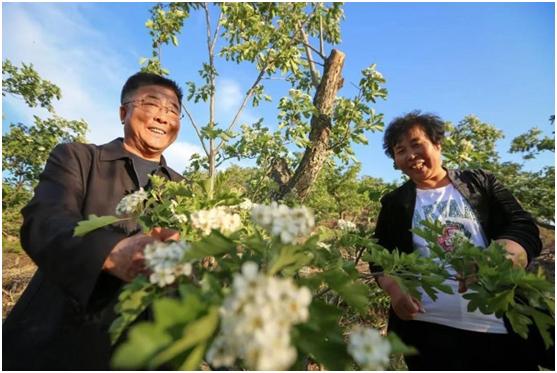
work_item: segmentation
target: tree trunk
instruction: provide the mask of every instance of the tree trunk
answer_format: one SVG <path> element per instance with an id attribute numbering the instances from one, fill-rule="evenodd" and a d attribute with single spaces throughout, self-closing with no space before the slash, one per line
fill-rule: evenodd
<path id="1" fill-rule="evenodd" d="M 315 95 L 313 103 L 319 113 L 311 118 L 311 128 L 309 136 L 311 143 L 306 149 L 302 158 L 292 177 L 285 184 L 281 185 L 280 189 L 274 199 L 282 199 L 289 193 L 293 193 L 297 198 L 303 201 L 308 195 L 326 160 L 330 156 L 329 141 L 331 126 L 331 117 L 336 96 L 343 83 L 343 79 L 341 74 L 345 58 L 345 54 L 335 49 L 333 49 L 330 55 L 325 62 L 324 73 Z"/>

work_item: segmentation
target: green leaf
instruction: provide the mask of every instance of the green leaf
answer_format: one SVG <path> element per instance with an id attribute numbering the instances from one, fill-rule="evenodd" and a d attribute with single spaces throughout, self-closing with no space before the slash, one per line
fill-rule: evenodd
<path id="1" fill-rule="evenodd" d="M 170 335 L 160 329 L 155 325 L 144 322 L 133 327 L 129 334 L 129 339 L 117 348 L 111 362 L 114 369 L 135 370 L 144 367 L 155 353 L 171 341 Z"/>
<path id="2" fill-rule="evenodd" d="M 513 330 L 523 338 L 526 339 L 528 335 L 528 327 L 532 322 L 528 317 L 522 314 L 514 308 L 505 313 L 510 323 Z"/>
<path id="3" fill-rule="evenodd" d="M 174 342 L 166 349 L 162 351 L 156 356 L 151 361 L 152 366 L 157 367 L 172 359 L 193 346 L 208 339 L 213 335 L 217 328 L 219 320 L 218 314 L 218 307 L 214 306 L 211 307 L 206 315 L 198 320 L 191 323 L 184 330 L 183 337 Z"/>
<path id="4" fill-rule="evenodd" d="M 183 324 L 194 319 L 204 307 L 196 295 L 188 294 L 186 298 L 181 301 L 177 299 L 169 298 L 161 298 L 154 302 L 153 307 L 154 316 L 157 324 L 163 329 L 167 329 L 172 326 L 178 324 Z"/>
<path id="5" fill-rule="evenodd" d="M 112 344 L 114 345 L 129 325 L 150 305 L 154 298 L 155 294 L 155 289 L 144 277 L 140 276 L 122 289 L 118 299 L 119 301 L 115 307 L 115 310 L 119 315 L 112 323 L 109 329 Z"/>
<path id="6" fill-rule="evenodd" d="M 357 280 L 352 280 L 348 274 L 342 270 L 338 269 L 333 269 L 322 274 L 323 277 L 328 286 L 340 295 L 346 302 L 350 306 L 363 315 L 367 313 L 368 309 L 369 295 L 369 287 Z"/>
<path id="7" fill-rule="evenodd" d="M 201 343 L 195 347 L 185 360 L 183 364 L 179 368 L 178 370 L 183 371 L 189 371 L 200 370 L 199 367 L 202 361 L 207 347 L 207 342 Z"/>
<path id="8" fill-rule="evenodd" d="M 103 216 L 99 217 L 93 214 L 94 215 L 89 215 L 88 220 L 80 221 L 74 230 L 74 237 L 81 237 L 97 229 L 120 221 L 129 220 L 129 218 L 120 218 L 113 216 Z"/>
<path id="9" fill-rule="evenodd" d="M 193 242 L 191 246 L 192 249 L 185 253 L 184 260 L 189 261 L 195 259 L 199 259 L 208 256 L 214 256 L 234 252 L 236 248 L 236 243 L 232 240 L 216 230 L 213 230 L 211 234 L 196 242 Z"/>
<path id="10" fill-rule="evenodd" d="M 297 246 L 289 245 L 280 247 L 278 256 L 271 263 L 269 271 L 269 275 L 273 275 L 282 270 L 288 270 L 291 274 L 307 264 L 312 260 L 314 256 L 311 252 L 308 252 Z"/>
<path id="11" fill-rule="evenodd" d="M 406 345 L 395 333 L 391 332 L 386 337 L 388 340 L 391 346 L 391 353 L 401 353 L 405 355 L 413 355 L 418 353 L 418 352 L 414 347 Z"/>
<path id="12" fill-rule="evenodd" d="M 340 371 L 349 369 L 353 360 L 348 353 L 339 323 L 341 312 L 338 308 L 320 301 L 313 301 L 310 306 L 310 319 L 305 323 L 294 327 L 293 332 L 293 343 L 301 351 L 306 353 L 313 359 L 323 364 L 329 370 L 335 370 Z"/>

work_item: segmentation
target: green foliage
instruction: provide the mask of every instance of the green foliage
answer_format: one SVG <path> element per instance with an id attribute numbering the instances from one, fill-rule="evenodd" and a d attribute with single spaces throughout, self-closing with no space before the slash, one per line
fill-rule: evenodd
<path id="1" fill-rule="evenodd" d="M 88 125 L 83 120 L 67 120 L 57 116 L 44 120 L 34 116 L 35 123 L 32 127 L 21 123 L 10 124 L 9 132 L 2 137 L 3 154 L 2 163 L 3 170 L 10 173 L 4 177 L 5 181 L 13 185 L 23 185 L 30 188 L 35 185 L 51 150 L 58 144 L 63 142 L 84 141 L 84 136 Z"/>
<path id="2" fill-rule="evenodd" d="M 51 102 L 55 99 L 59 100 L 61 97 L 61 91 L 59 87 L 47 80 L 41 78 L 38 73 L 33 67 L 33 64 L 28 64 L 22 63 L 21 69 L 14 65 L 7 59 L 2 62 L 2 97 L 9 93 L 17 96 L 21 96 L 29 107 L 34 107 L 39 105 L 53 114 L 54 108 Z"/>
<path id="3" fill-rule="evenodd" d="M 512 162 L 500 162 L 500 157 L 495 148 L 496 142 L 504 137 L 502 132 L 491 125 L 483 122 L 475 116 L 468 115 L 455 127 L 447 122 L 447 136 L 443 145 L 444 164 L 449 167 L 464 168 L 482 168 L 494 173 L 498 179 L 507 187 L 523 206 L 528 211 L 541 221 L 553 224 L 555 208 L 554 166 L 547 166 L 537 171 L 523 171 L 523 165 Z M 540 138 L 541 133 L 536 127 L 514 139 L 511 146 L 510 152 L 525 152 L 524 159 L 530 159 L 536 156 L 539 152 L 554 149 L 554 140 L 548 137 Z"/>
<path id="4" fill-rule="evenodd" d="M 110 330 L 113 342 L 118 343 L 112 365 L 118 369 L 198 369 L 219 328 L 220 318 L 218 310 L 232 290 L 232 285 L 243 263 L 248 261 L 258 263 L 263 274 L 277 278 L 290 278 L 299 286 L 306 286 L 314 294 L 307 321 L 296 326 L 291 333 L 293 344 L 302 355 L 298 360 L 300 364 L 304 356 L 314 358 L 329 369 L 349 369 L 354 363 L 346 348 L 345 327 L 338 320 L 348 312 L 366 315 L 370 304 L 370 288 L 362 282 L 354 263 L 344 259 L 341 253 L 320 244 L 318 235 L 303 238 L 293 243 L 283 243 L 277 236 L 271 236 L 254 223 L 247 212 L 239 209 L 238 204 L 242 199 L 221 185 L 227 178 L 217 179 L 215 198 L 208 196 L 204 180 L 195 183 L 169 182 L 152 175 L 152 188 L 142 206 L 132 218 L 141 223 L 146 230 L 159 226 L 179 230 L 183 241 L 188 247 L 181 260 L 194 266 L 191 275 L 182 276 L 171 286 L 161 287 L 140 276 L 122 290 L 116 309 L 118 317 L 113 323 Z M 195 210 L 223 205 L 239 213 L 244 221 L 243 228 L 227 235 L 215 229 L 204 236 L 190 223 Z M 115 221 L 112 217 L 92 217 L 85 228 L 81 226 L 81 233 Z M 148 308 L 152 308 L 153 320 L 143 321 L 142 315 Z M 172 218 L 177 214 L 186 214 L 189 219 L 178 222 Z"/>
<path id="5" fill-rule="evenodd" d="M 115 344 L 120 338 L 123 333 L 152 302 L 154 299 L 156 288 L 150 284 L 144 277 L 140 277 L 133 282 L 124 286 L 118 298 L 118 303 L 115 308 L 115 311 L 120 315 L 111 325 L 109 331 L 112 343 Z"/>
<path id="6" fill-rule="evenodd" d="M 168 75 L 170 72 L 161 65 L 162 46 L 171 43 L 175 46 L 178 46 L 178 34 L 183 25 L 183 21 L 189 17 L 190 9 L 198 6 L 193 3 L 171 3 L 166 10 L 165 5 L 159 4 L 155 5 L 150 11 L 151 15 L 150 19 L 146 21 L 145 26 L 149 29 L 149 33 L 152 39 L 152 56 L 149 58 L 142 57 L 139 64 L 142 65 L 142 71 L 150 72 L 161 75 Z"/>
<path id="7" fill-rule="evenodd" d="M 497 129 L 491 125 L 482 121 L 474 115 L 468 115 L 455 127 L 449 123 L 446 124 L 447 135 L 443 147 L 443 155 L 445 158 L 445 164 L 451 167 L 463 167 L 463 165 L 472 168 L 487 168 L 491 165 L 499 162 L 499 156 L 495 148 L 495 142 L 504 137 L 503 132 Z"/>
<path id="8" fill-rule="evenodd" d="M 2 208 L 3 227 L 2 231 L 5 244 L 15 250 L 20 250 L 20 245 L 10 245 L 19 235 L 19 231 L 22 221 L 20 210 L 25 206 L 32 196 L 32 189 L 36 184 L 50 152 L 57 143 L 75 141 L 85 141 L 85 133 L 88 125 L 82 120 L 67 120 L 54 114 L 53 101 L 61 98 L 61 89 L 49 81 L 41 78 L 31 64 L 22 63 L 22 67 L 15 66 L 8 60 L 3 60 L 2 96 L 9 94 L 22 98 L 29 107 L 41 106 L 54 115 L 50 118 L 44 120 L 34 115 L 34 125 L 28 125 L 21 123 L 10 123 L 8 131 L 2 137 L 2 160 L 3 176 L 2 189 L 3 193 Z"/>
<path id="9" fill-rule="evenodd" d="M 74 236 L 81 237 L 99 228 L 127 219 L 123 219 L 112 216 L 105 216 L 99 217 L 93 214 L 94 215 L 89 215 L 88 220 L 80 221 L 74 230 Z"/>
<path id="10" fill-rule="evenodd" d="M 401 288 L 419 299 L 420 294 L 417 288 L 421 287 L 433 300 L 437 291 L 452 293 L 451 288 L 442 283 L 445 279 L 474 278 L 474 282 L 467 287 L 471 290 L 462 296 L 469 300 L 468 311 L 479 309 L 483 314 L 493 314 L 497 317 L 507 316 L 514 331 L 524 338 L 528 337 L 528 326 L 534 324 L 542 336 L 547 349 L 554 344 L 549 332 L 554 326 L 554 284 L 546 279 L 542 272 L 531 273 L 522 268 L 514 266 L 507 253 L 501 245 L 493 242 L 485 249 L 476 246 L 463 237 L 453 237 L 454 250 L 447 252 L 438 244 L 438 237 L 442 234 L 443 226 L 438 222 L 423 221 L 421 229 L 413 229 L 414 233 L 422 237 L 427 242 L 432 254 L 430 258 L 418 257 L 416 253 L 408 254 L 400 253 L 396 250 L 390 252 L 376 245 L 364 259 L 382 267 L 384 273 L 396 279 Z M 459 275 L 455 278 L 446 271 L 451 266 Z"/>
<path id="11" fill-rule="evenodd" d="M 525 153 L 522 158 L 527 159 L 532 159 L 536 157 L 536 155 L 543 151 L 550 151 L 554 152 L 555 144 L 555 139 L 547 136 L 541 137 L 542 131 L 536 127 L 529 130 L 525 133 L 513 139 L 510 150 L 511 154 L 518 152 Z"/>

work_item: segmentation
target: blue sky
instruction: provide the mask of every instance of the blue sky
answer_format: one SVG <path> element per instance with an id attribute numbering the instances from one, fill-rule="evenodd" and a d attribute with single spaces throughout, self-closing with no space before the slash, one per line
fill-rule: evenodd
<path id="1" fill-rule="evenodd" d="M 374 62 L 387 81 L 388 99 L 375 105 L 375 110 L 384 114 L 386 123 L 398 115 L 416 109 L 432 112 L 455 124 L 470 113 L 504 131 L 506 138 L 497 144 L 503 160 L 521 161 L 520 156 L 507 154 L 511 139 L 536 125 L 550 136 L 552 129 L 547 119 L 555 112 L 555 72 L 554 3 L 349 3 L 344 6 L 345 18 L 341 25 L 342 42 L 336 47 L 347 54 L 344 69 L 345 84 L 340 94 L 350 96 L 356 92 L 350 83 L 358 83 L 361 70 Z M 150 55 L 150 37 L 144 25 L 152 3 L 2 3 L 2 59 L 9 58 L 15 63 L 32 63 L 42 76 L 61 86 L 63 98 L 54 105 L 60 115 L 69 119 L 84 118 L 89 124 L 88 140 L 95 143 L 104 143 L 121 134 L 122 129 L 118 119 L 119 90 L 127 77 L 139 69 L 139 58 Z M 195 14 L 187 20 L 181 36 L 179 48 L 168 47 L 163 50 L 163 63 L 171 72 L 171 77 L 183 86 L 185 81 L 198 79 L 197 72 L 206 55 L 204 22 L 200 14 Z M 235 65 L 219 59 L 217 66 L 220 74 L 217 83 L 217 122 L 227 125 L 240 103 L 243 94 L 255 79 L 255 69 L 248 64 Z M 389 181 L 399 180 L 400 174 L 392 169 L 392 162 L 381 152 L 382 133 L 368 133 L 369 145 L 355 147 L 357 157 L 363 164 L 362 175 L 369 175 Z M 192 152 L 202 152 L 191 127 L 184 119 L 178 141 L 165 154 L 174 168 L 181 172 Z M 261 116 L 272 129 L 276 120 L 276 104 L 288 87 L 282 81 L 268 81 L 267 86 L 274 103 L 245 110 L 241 122 L 252 122 Z M 45 111 L 28 109 L 21 100 L 8 96 L 3 98 L 3 133 L 11 122 L 32 123 L 32 114 L 47 117 Z M 544 154 L 536 160 L 527 162 L 524 167 L 534 170 L 554 162 L 554 154 Z M 203 123 L 207 117 L 207 107 L 190 106 L 197 121 Z"/>

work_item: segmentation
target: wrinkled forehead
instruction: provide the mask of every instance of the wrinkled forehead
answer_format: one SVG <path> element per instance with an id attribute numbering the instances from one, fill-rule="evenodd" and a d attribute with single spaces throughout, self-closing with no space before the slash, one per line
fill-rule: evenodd
<path id="1" fill-rule="evenodd" d="M 168 87 L 157 85 L 146 85 L 139 88 L 129 94 L 129 99 L 149 99 L 161 101 L 167 105 L 172 105 L 179 109 L 180 105 L 178 98 L 174 90 Z"/>

